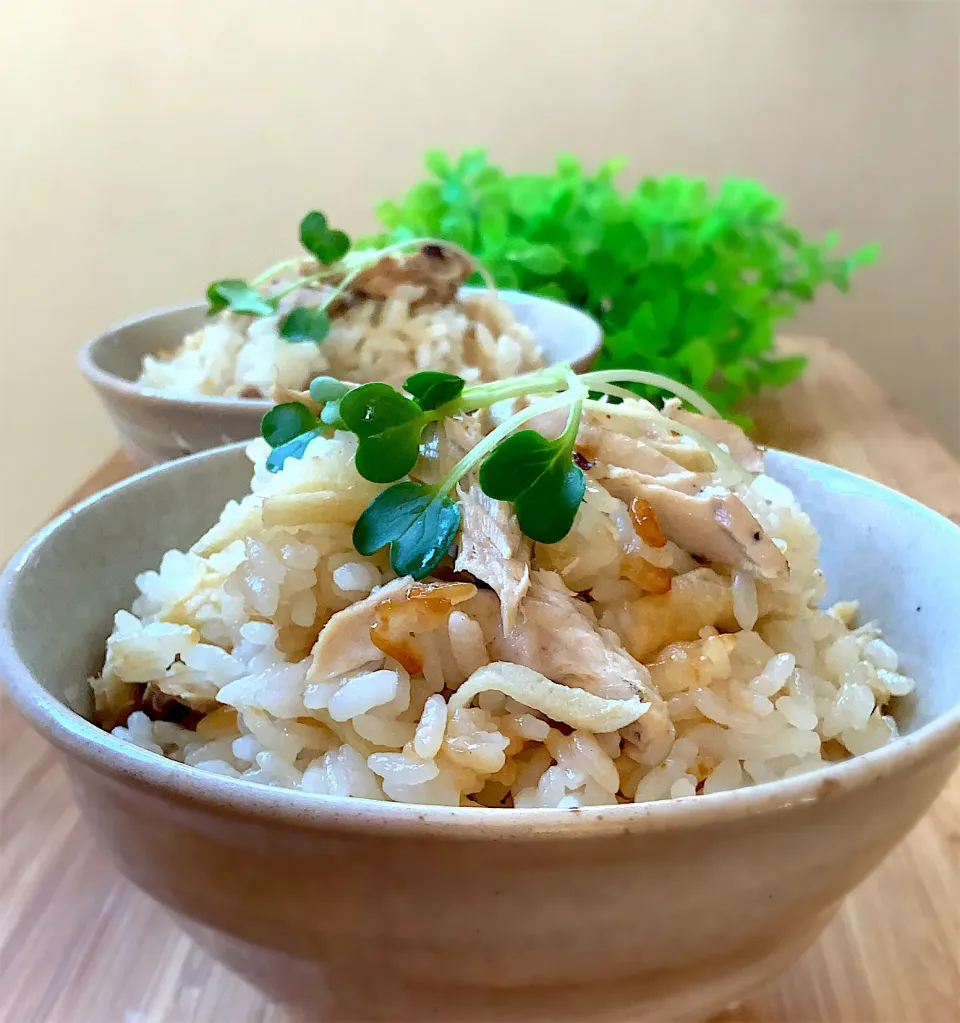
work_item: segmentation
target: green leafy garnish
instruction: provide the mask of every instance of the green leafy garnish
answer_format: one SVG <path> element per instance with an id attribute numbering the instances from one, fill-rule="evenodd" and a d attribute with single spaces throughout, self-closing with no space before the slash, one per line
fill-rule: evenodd
<path id="1" fill-rule="evenodd" d="M 300 402 L 290 402 L 276 405 L 265 414 L 261 422 L 261 434 L 270 446 L 275 448 L 288 442 L 306 431 L 316 428 L 319 424 L 318 417 Z"/>
<path id="2" fill-rule="evenodd" d="M 325 403 L 320 413 L 320 421 L 326 425 L 335 428 L 346 430 L 347 428 L 340 417 L 339 406 L 339 400 L 332 400 Z"/>
<path id="3" fill-rule="evenodd" d="M 704 181 L 675 175 L 644 179 L 623 191 L 614 182 L 624 163 L 613 159 L 589 175 L 574 157 L 561 154 L 552 173 L 511 174 L 488 162 L 485 151 L 473 147 L 456 158 L 432 149 L 424 158 L 430 177 L 414 186 L 400 201 L 382 201 L 375 209 L 387 232 L 368 241 L 378 245 L 399 238 L 427 235 L 457 242 L 488 266 L 501 286 L 557 298 L 589 311 L 602 325 L 605 337 L 597 369 L 643 369 L 671 377 L 697 388 L 725 415 L 762 386 L 781 386 L 803 371 L 803 359 L 777 357 L 774 347 L 775 327 L 828 284 L 846 292 L 853 272 L 877 258 L 875 245 L 844 255 L 836 255 L 837 234 L 811 242 L 785 219 L 783 202 L 752 180 L 729 180 L 713 191 Z M 639 394 L 655 397 L 657 388 L 632 385 Z"/>
<path id="4" fill-rule="evenodd" d="M 354 535 L 355 546 L 362 553 L 372 553 L 389 543 L 391 563 L 397 574 L 411 574 L 420 579 L 434 569 L 452 542 L 460 521 L 459 506 L 449 496 L 460 480 L 475 467 L 481 465 L 481 487 L 486 462 L 496 458 L 493 477 L 509 490 L 520 521 L 529 524 L 532 538 L 554 543 L 569 531 L 585 490 L 584 474 L 571 462 L 571 454 L 586 389 L 577 383 L 574 390 L 526 407 L 498 427 L 464 455 L 442 480 L 432 485 L 410 481 L 395 484 L 372 501 L 359 520 Z M 519 487 L 511 487 L 505 477 L 514 471 L 527 472 L 531 468 L 509 452 L 505 458 L 497 458 L 502 447 L 510 442 L 513 431 L 528 420 L 561 407 L 571 407 L 567 427 L 559 441 L 548 441 L 534 434 L 551 452 L 537 461 L 535 478 L 527 477 Z M 468 409 L 487 407 L 522 383 L 530 395 L 556 389 L 559 385 L 555 369 L 526 377 L 479 386 L 464 392 L 464 400 L 469 395 Z M 561 367 L 573 388 L 569 368 Z M 545 501 L 550 507 L 536 508 L 538 501 Z"/>
<path id="5" fill-rule="evenodd" d="M 253 316 L 275 315 L 282 299 L 295 291 L 326 281 L 331 282 L 318 305 L 296 307 L 282 319 L 277 333 L 287 341 L 321 343 L 329 333 L 331 325 L 328 309 L 367 268 L 391 253 L 418 247 L 458 247 L 443 239 L 405 237 L 380 249 L 374 248 L 359 254 L 349 268 L 341 266 L 330 270 L 330 264 L 338 263 L 348 252 L 351 242 L 345 232 L 329 229 L 325 215 L 313 210 L 300 222 L 300 237 L 302 243 L 325 267 L 307 276 L 298 276 L 267 298 L 256 289 L 280 275 L 302 267 L 302 260 L 287 259 L 273 265 L 248 282 L 240 279 L 227 279 L 215 282 L 207 288 L 208 316 L 227 310 Z M 488 270 L 474 260 L 479 276 L 492 291 L 496 288 Z M 474 259 L 469 252 L 459 249 L 460 254 L 468 259 Z"/>
<path id="6" fill-rule="evenodd" d="M 350 248 L 350 239 L 345 232 L 329 228 L 326 216 L 318 211 L 310 211 L 301 222 L 299 231 L 301 244 L 323 264 L 330 265 L 341 259 Z"/>
<path id="7" fill-rule="evenodd" d="M 411 481 L 394 484 L 375 498 L 359 517 L 353 532 L 353 543 L 360 555 L 369 556 L 389 544 L 391 565 L 397 574 L 422 578 L 432 572 L 454 541 L 461 522 L 461 514 L 458 504 L 432 486 Z"/>
<path id="8" fill-rule="evenodd" d="M 307 447 L 312 440 L 323 433 L 324 427 L 316 415 L 300 402 L 290 402 L 276 405 L 265 414 L 261 422 L 261 434 L 272 449 L 266 460 L 266 468 L 273 473 L 281 470 L 287 458 L 302 458 Z"/>
<path id="9" fill-rule="evenodd" d="M 484 492 L 493 499 L 512 502 L 522 531 L 533 540 L 543 543 L 556 543 L 569 532 L 585 491 L 585 477 L 583 471 L 573 463 L 571 447 L 563 438 L 552 442 L 533 430 L 524 430 L 508 438 L 489 456 L 480 468 L 480 485 Z"/>
<path id="10" fill-rule="evenodd" d="M 212 283 L 208 288 L 206 294 L 209 304 L 208 315 L 213 315 L 226 309 L 236 313 L 257 316 L 269 316 L 276 313 L 275 303 L 263 296 L 241 279 L 225 279 Z"/>
<path id="11" fill-rule="evenodd" d="M 446 374 L 418 374 L 405 385 L 430 408 L 425 408 L 385 383 L 370 383 L 351 389 L 332 377 L 317 377 L 310 386 L 312 400 L 323 405 L 319 416 L 298 401 L 275 406 L 262 420 L 262 433 L 272 448 L 266 467 L 277 472 L 289 457 L 301 458 L 312 440 L 335 429 L 353 432 L 358 439 L 355 467 L 361 476 L 375 483 L 393 483 L 367 506 L 354 528 L 354 546 L 366 557 L 387 546 L 395 573 L 421 578 L 432 572 L 455 538 L 462 516 L 453 494 L 460 480 L 476 469 L 480 488 L 492 499 L 511 503 L 523 533 L 539 543 L 556 543 L 569 533 L 585 494 L 586 476 L 574 459 L 574 448 L 584 407 L 606 411 L 616 407 L 587 399 L 591 389 L 621 399 L 634 397 L 619 384 L 655 385 L 672 391 L 706 415 L 714 414 L 709 404 L 684 385 L 641 371 L 599 371 L 576 377 L 566 364 L 522 376 L 468 387 L 461 378 Z M 449 417 L 474 412 L 521 395 L 533 399 L 476 443 L 435 483 L 402 479 L 418 462 L 423 431 Z M 659 420 L 668 430 L 692 436 L 711 454 L 719 469 L 744 473 L 729 454 L 687 424 L 667 418 L 642 404 L 620 413 L 646 420 Z M 568 412 L 562 435 L 553 440 L 522 424 L 562 409 Z"/>
<path id="12" fill-rule="evenodd" d="M 360 475 L 373 482 L 392 482 L 406 475 L 414 466 L 419 456 L 420 439 L 427 421 L 420 406 L 387 384 L 368 383 L 349 391 L 339 400 L 339 415 L 348 430 L 356 434 L 359 440 L 355 464 Z"/>
<path id="13" fill-rule="evenodd" d="M 445 374 L 424 374 L 406 383 L 428 405 L 427 395 L 441 404 L 426 410 L 385 383 L 364 384 L 324 403 L 318 422 L 313 413 L 294 402 L 274 410 L 262 430 L 269 440 L 286 441 L 272 452 L 267 465 L 277 470 L 288 456 L 301 457 L 307 445 L 326 425 L 353 432 L 359 440 L 355 463 L 358 474 L 373 482 L 393 482 L 412 470 L 420 454 L 420 443 L 424 429 L 449 415 L 482 409 L 511 396 L 545 394 L 565 386 L 574 389 L 527 406 L 487 435 L 434 485 L 406 479 L 387 488 L 368 505 L 354 528 L 354 546 L 366 557 L 388 545 L 394 572 L 421 578 L 432 571 L 453 542 L 462 519 L 458 503 L 450 497 L 458 482 L 475 467 L 493 459 L 493 469 L 480 480 L 490 478 L 492 489 L 510 487 L 506 480 L 513 473 L 519 473 L 524 483 L 506 498 L 514 502 L 520 522 L 528 524 L 530 537 L 551 543 L 568 533 L 586 488 L 583 473 L 570 461 L 586 388 L 575 381 L 568 366 L 558 366 L 524 377 L 465 388 L 463 379 Z M 559 440 L 549 441 L 531 431 L 524 431 L 519 444 L 509 435 L 524 422 L 564 406 L 570 409 L 567 427 Z M 338 394 L 342 385 L 330 377 L 321 377 L 310 386 L 314 401 Z M 303 426 L 308 432 L 291 440 L 289 435 Z"/>
<path id="14" fill-rule="evenodd" d="M 323 434 L 323 429 L 318 428 L 306 432 L 272 449 L 265 462 L 266 468 L 272 472 L 279 472 L 288 458 L 298 459 L 302 458 L 309 444 L 316 438 Z"/>
<path id="15" fill-rule="evenodd" d="M 283 290 L 268 299 L 256 289 L 278 274 L 299 266 L 301 261 L 293 259 L 275 264 L 249 282 L 239 279 L 225 279 L 211 283 L 206 293 L 209 304 L 208 315 L 214 315 L 225 310 L 252 316 L 270 316 L 276 313 L 280 299 L 296 289 L 316 282 L 330 275 L 330 271 L 322 270 L 309 277 L 295 279 Z M 302 220 L 300 226 L 300 239 L 305 248 L 323 264 L 328 265 L 341 259 L 350 248 L 350 240 L 343 231 L 329 229 L 325 215 L 317 211 L 311 211 Z M 334 294 L 326 299 L 322 306 L 295 309 L 286 316 L 280 326 L 279 335 L 293 342 L 309 341 L 320 342 L 326 337 L 330 327 L 329 317 L 325 310 L 337 293 L 334 289 Z"/>
<path id="16" fill-rule="evenodd" d="M 569 532 L 584 496 L 586 483 L 584 472 L 573 461 L 573 452 L 580 421 L 582 406 L 578 400 L 571 408 L 567 424 L 561 436 L 554 440 L 547 439 L 534 430 L 528 429 L 512 434 L 498 445 L 480 467 L 479 482 L 482 490 L 492 499 L 512 502 L 522 531 L 533 540 L 543 543 L 556 543 Z"/>
<path id="17" fill-rule="evenodd" d="M 309 391 L 311 399 L 319 404 L 336 401 L 351 389 L 347 383 L 329 376 L 321 376 L 313 379 L 310 384 Z"/>
<path id="18" fill-rule="evenodd" d="M 412 395 L 422 410 L 431 411 L 459 397 L 464 389 L 466 382 L 463 378 L 452 374 L 430 371 L 424 371 L 410 376 L 403 384 L 404 389 Z"/>
<path id="19" fill-rule="evenodd" d="M 325 339 L 330 329 L 330 318 L 324 309 L 317 307 L 299 307 L 292 310 L 282 321 L 279 331 L 280 336 L 289 341 L 296 342 L 312 341 L 318 343 Z"/>

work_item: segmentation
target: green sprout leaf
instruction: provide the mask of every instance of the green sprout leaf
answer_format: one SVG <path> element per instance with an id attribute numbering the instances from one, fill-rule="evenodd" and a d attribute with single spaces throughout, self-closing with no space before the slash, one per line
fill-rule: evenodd
<path id="1" fill-rule="evenodd" d="M 359 553 L 368 557 L 389 543 L 391 565 L 399 576 L 411 575 L 418 580 L 430 574 L 449 549 L 455 538 L 461 522 L 460 507 L 447 496 L 439 494 L 435 488 L 421 483 L 407 481 L 395 484 L 377 496 L 362 513 L 354 528 L 353 543 Z"/>
<path id="2" fill-rule="evenodd" d="M 327 426 L 337 429 L 346 430 L 347 428 L 340 415 L 339 408 L 340 404 L 339 400 L 335 400 L 326 402 L 320 412 L 320 421 Z"/>
<path id="3" fill-rule="evenodd" d="M 288 458 L 302 458 L 309 443 L 316 437 L 321 435 L 324 428 L 317 416 L 303 404 L 298 402 L 290 402 L 276 405 L 265 414 L 261 422 L 261 434 L 272 449 L 266 460 L 266 468 L 272 472 L 279 472 Z"/>
<path id="4" fill-rule="evenodd" d="M 585 475 L 579 467 L 571 463 L 564 471 L 562 465 L 554 465 L 521 494 L 514 503 L 514 510 L 522 531 L 533 540 L 546 544 L 557 543 L 569 533 L 585 493 Z"/>
<path id="5" fill-rule="evenodd" d="M 279 333 L 285 340 L 293 342 L 304 342 L 309 341 L 320 343 L 325 339 L 330 329 L 330 320 L 328 314 L 322 309 L 314 307 L 297 307 L 285 316 L 280 326 Z"/>
<path id="6" fill-rule="evenodd" d="M 569 532 L 585 492 L 585 478 L 581 469 L 572 463 L 572 440 L 567 431 L 558 440 L 548 440 L 534 430 L 523 430 L 505 439 L 480 466 L 479 479 L 482 490 L 492 499 L 512 502 L 522 531 L 533 540 L 543 543 L 556 543 Z"/>
<path id="7" fill-rule="evenodd" d="M 268 470 L 272 472 L 279 472 L 288 458 L 301 459 L 305 453 L 307 447 L 316 437 L 321 436 L 323 431 L 320 427 L 300 434 L 289 441 L 274 447 L 268 456 L 265 463 Z"/>
<path id="8" fill-rule="evenodd" d="M 426 422 L 423 412 L 417 404 L 385 383 L 369 383 L 351 390 L 339 400 L 339 415 L 346 428 L 356 434 L 359 441 L 355 464 L 360 475 L 373 482 L 386 483 L 400 479 L 412 469 L 419 456 L 420 439 Z"/>
<path id="9" fill-rule="evenodd" d="M 562 455 L 557 442 L 548 440 L 534 430 L 528 429 L 517 432 L 504 440 L 484 462 L 480 470 L 479 479 L 482 490 L 490 497 L 496 500 L 515 502 L 533 480 L 544 474 Z"/>
<path id="10" fill-rule="evenodd" d="M 329 376 L 319 376 L 312 380 L 309 389 L 311 399 L 319 404 L 336 401 L 351 389 L 347 383 Z"/>
<path id="11" fill-rule="evenodd" d="M 425 371 L 410 376 L 403 384 L 404 389 L 412 395 L 422 410 L 429 411 L 436 409 L 458 397 L 464 389 L 466 382 L 463 378 L 452 374 L 429 371 Z"/>
<path id="12" fill-rule="evenodd" d="M 290 402 L 276 405 L 265 414 L 261 422 L 261 434 L 272 448 L 276 448 L 287 443 L 302 434 L 319 426 L 318 417 L 300 402 Z"/>
<path id="13" fill-rule="evenodd" d="M 206 294 L 209 303 L 208 316 L 226 310 L 241 314 L 259 316 L 271 316 L 277 311 L 274 304 L 241 279 L 225 279 L 212 283 L 208 288 Z"/>
<path id="14" fill-rule="evenodd" d="M 330 229 L 325 215 L 318 211 L 311 211 L 302 220 L 300 226 L 300 239 L 304 248 L 318 259 L 322 264 L 329 265 L 335 263 L 345 255 L 350 247 L 350 239 L 343 231 Z"/>

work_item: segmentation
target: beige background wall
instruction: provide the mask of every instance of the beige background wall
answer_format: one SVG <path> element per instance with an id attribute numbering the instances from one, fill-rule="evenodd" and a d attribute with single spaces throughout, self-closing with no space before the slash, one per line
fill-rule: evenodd
<path id="1" fill-rule="evenodd" d="M 589 163 L 617 153 L 631 156 L 636 171 L 754 175 L 789 197 L 801 226 L 817 231 L 839 226 L 850 244 L 881 240 L 883 263 L 864 274 L 852 297 L 822 301 L 801 325 L 826 333 L 870 365 L 891 391 L 955 447 L 958 443 L 958 16 L 953 2 L 858 2 L 851 0 L 464 0 L 169 0 L 149 5 L 120 0 L 8 0 L 0 6 L 0 122 L 4 127 L 0 176 L 3 417 L 7 464 L 18 486 L 3 486 L 0 558 L 114 447 L 110 427 L 72 365 L 73 351 L 84 337 L 119 317 L 159 304 L 194 298 L 213 277 L 251 271 L 290 251 L 299 215 L 318 204 L 354 231 L 372 227 L 371 203 L 415 180 L 423 147 L 483 143 L 512 168 L 543 166 L 561 148 L 574 149 Z"/>

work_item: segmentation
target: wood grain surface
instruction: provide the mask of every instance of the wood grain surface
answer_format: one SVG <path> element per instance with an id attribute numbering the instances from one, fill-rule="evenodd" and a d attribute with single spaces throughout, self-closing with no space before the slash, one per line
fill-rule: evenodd
<path id="1" fill-rule="evenodd" d="M 3 700 L 0 713 L 0 1022 L 18 1023 L 287 1023 L 288 1015 L 206 956 L 145 896 L 123 880 L 93 842 L 74 805 L 63 768 L 50 750 Z M 811 1023 L 816 1020 L 856 1023 L 947 1023 L 960 1020 L 960 773 L 927 816 L 883 864 L 851 897 L 818 943 L 785 974 L 743 1004 L 715 1018 L 715 1023 Z M 850 360 L 820 340 L 789 344 L 812 355 L 811 368 L 802 380 L 754 405 L 762 441 L 831 462 L 891 485 L 960 522 L 960 466 L 936 440 L 904 418 L 870 378 Z M 104 464 L 65 506 L 128 475 L 131 466 L 119 454 Z"/>

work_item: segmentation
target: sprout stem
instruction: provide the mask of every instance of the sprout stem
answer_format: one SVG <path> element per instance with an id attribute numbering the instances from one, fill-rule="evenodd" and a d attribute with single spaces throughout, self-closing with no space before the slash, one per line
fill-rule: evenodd
<path id="1" fill-rule="evenodd" d="M 635 370 L 623 369 L 590 372 L 581 376 L 580 380 L 596 391 L 603 388 L 591 386 L 607 382 L 614 383 L 633 382 L 656 387 L 669 392 L 683 399 L 707 416 L 718 417 L 719 414 L 714 407 L 693 389 L 675 380 L 657 373 Z M 633 392 L 627 392 L 631 398 L 638 398 Z"/>
<path id="2" fill-rule="evenodd" d="M 442 495 L 448 493 L 458 481 L 487 455 L 504 439 L 524 423 L 538 416 L 582 401 L 587 392 L 582 386 L 566 390 L 561 394 L 529 406 L 516 413 L 485 437 L 461 459 L 436 487 L 437 492 Z"/>
<path id="3" fill-rule="evenodd" d="M 254 288 L 258 287 L 284 271 L 302 265 L 303 260 L 300 258 L 292 258 L 283 260 L 273 265 L 254 278 L 249 282 L 250 286 Z"/>
<path id="4" fill-rule="evenodd" d="M 355 279 L 385 256 L 412 246 L 422 246 L 432 244 L 451 249 L 468 259 L 481 275 L 487 288 L 496 296 L 496 284 L 488 269 L 464 248 L 451 242 L 434 238 L 415 238 L 394 243 L 372 253 L 369 259 L 349 271 L 318 308 L 321 312 L 326 310 L 342 294 Z M 338 269 L 328 268 L 293 282 L 287 287 L 271 297 L 275 301 L 285 297 L 298 289 L 342 272 Z M 264 282 L 280 268 L 291 265 L 289 260 L 271 267 L 252 282 L 251 286 Z"/>
<path id="5" fill-rule="evenodd" d="M 469 411 L 486 407 L 503 400 L 559 389 L 574 376 L 568 364 L 562 363 L 547 368 L 503 381 L 496 381 L 484 384 L 475 385 L 464 390 L 457 401 L 457 411 Z"/>
<path id="6" fill-rule="evenodd" d="M 591 390 L 599 390 L 621 397 L 627 396 L 633 403 L 626 402 L 616 405 L 589 399 L 584 402 L 584 408 L 606 414 L 624 416 L 656 423 L 666 429 L 690 437 L 711 454 L 718 468 L 748 484 L 752 482 L 753 476 L 725 450 L 691 427 L 672 419 L 653 409 L 646 409 L 635 404 L 637 396 L 630 391 L 607 384 L 599 385 L 595 382 L 591 386 Z"/>

